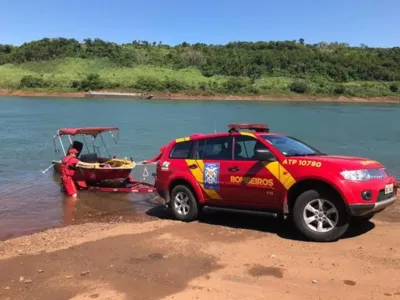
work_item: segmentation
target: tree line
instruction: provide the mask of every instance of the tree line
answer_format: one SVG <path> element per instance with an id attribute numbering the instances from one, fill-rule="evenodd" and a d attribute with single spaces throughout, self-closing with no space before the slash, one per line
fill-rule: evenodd
<path id="1" fill-rule="evenodd" d="M 204 76 L 209 77 L 217 75 L 237 77 L 247 77 L 251 82 L 263 76 L 279 76 L 308 79 L 313 78 L 319 78 L 338 83 L 344 83 L 350 81 L 384 81 L 389 82 L 400 81 L 400 48 L 373 48 L 362 45 L 358 47 L 352 47 L 344 43 L 330 43 L 322 42 L 315 44 L 306 44 L 303 39 L 295 41 L 241 42 L 233 42 L 223 45 L 209 45 L 201 43 L 189 44 L 185 42 L 175 46 L 164 45 L 160 42 L 136 41 L 124 44 L 119 44 L 98 39 L 85 39 L 82 43 L 75 39 L 59 38 L 46 38 L 39 40 L 25 43 L 20 46 L 6 45 L 0 45 L 0 65 L 9 63 L 14 64 L 45 61 L 63 58 L 107 58 L 117 65 L 123 67 L 133 67 L 141 65 L 148 65 L 179 69 L 194 67 L 199 69 Z"/>

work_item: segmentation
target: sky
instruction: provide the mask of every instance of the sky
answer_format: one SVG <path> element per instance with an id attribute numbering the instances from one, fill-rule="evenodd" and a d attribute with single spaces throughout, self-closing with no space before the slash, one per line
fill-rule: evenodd
<path id="1" fill-rule="evenodd" d="M 141 0 L 0 0 L 0 44 L 10 44 L 17 45 L 46 37 L 52 38 L 57 37 L 74 38 L 81 41 L 86 38 L 98 38 L 119 43 L 127 43 L 135 40 L 160 41 L 166 44 L 175 45 L 184 42 L 192 43 L 223 44 L 233 41 L 243 41 L 296 40 L 303 38 L 306 43 L 331 42 L 344 42 L 356 46 L 363 44 L 372 47 L 391 47 L 400 46 L 400 0 L 252 0 Z"/>

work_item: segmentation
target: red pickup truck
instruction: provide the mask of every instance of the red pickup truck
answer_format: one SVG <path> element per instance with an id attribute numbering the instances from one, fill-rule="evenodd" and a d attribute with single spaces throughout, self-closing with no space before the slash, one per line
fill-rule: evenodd
<path id="1" fill-rule="evenodd" d="M 211 134 L 198 134 L 174 140 L 164 147 L 157 164 L 157 173 L 155 185 L 157 191 L 165 200 L 177 219 L 188 222 L 196 219 L 205 206 L 232 210 L 255 211 L 278 216 L 291 217 L 297 229 L 307 238 L 314 241 L 333 241 L 341 237 L 348 228 L 351 218 L 361 220 L 369 219 L 395 202 L 397 195 L 397 182 L 379 162 L 365 158 L 328 155 L 297 139 L 283 134 L 271 133 L 267 125 L 260 124 L 230 124 L 227 132 Z"/>

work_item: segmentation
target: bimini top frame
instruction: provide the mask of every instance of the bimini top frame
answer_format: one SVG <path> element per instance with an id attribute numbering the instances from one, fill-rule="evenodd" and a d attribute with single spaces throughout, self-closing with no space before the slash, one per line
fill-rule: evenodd
<path id="1" fill-rule="evenodd" d="M 88 152 L 90 152 L 87 141 L 87 136 L 91 137 L 93 145 L 93 152 L 96 152 L 96 148 L 99 152 L 99 147 L 95 145 L 96 137 L 100 136 L 104 147 L 110 157 L 111 155 L 103 138 L 102 133 L 109 132 L 113 139 L 116 145 L 118 143 L 119 135 L 119 127 L 82 127 L 78 128 L 62 128 L 57 130 L 57 134 L 53 137 L 54 147 L 56 153 L 60 151 L 56 147 L 55 141 L 58 137 L 64 156 L 68 153 L 65 148 L 61 136 L 68 136 L 69 141 L 71 146 L 72 146 L 76 136 L 83 136 L 84 143 Z"/>

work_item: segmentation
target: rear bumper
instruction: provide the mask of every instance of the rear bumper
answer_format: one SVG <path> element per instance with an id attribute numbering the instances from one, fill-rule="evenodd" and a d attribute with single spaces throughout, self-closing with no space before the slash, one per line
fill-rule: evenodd
<path id="1" fill-rule="evenodd" d="M 156 178 L 154 186 L 159 196 L 168 202 L 169 200 L 168 190 L 163 187 L 161 182 Z"/>
<path id="2" fill-rule="evenodd" d="M 166 199 L 166 195 L 167 196 L 164 190 L 158 189 L 156 187 L 156 190 L 159 196 L 164 199 L 167 200 L 169 199 Z"/>
<path id="3" fill-rule="evenodd" d="M 396 199 L 397 201 L 397 196 L 394 196 L 390 198 L 382 201 L 377 202 L 373 204 L 353 204 L 349 205 L 350 214 L 353 216 L 363 216 L 372 213 L 377 213 L 383 210 L 389 206 L 395 203 Z"/>

